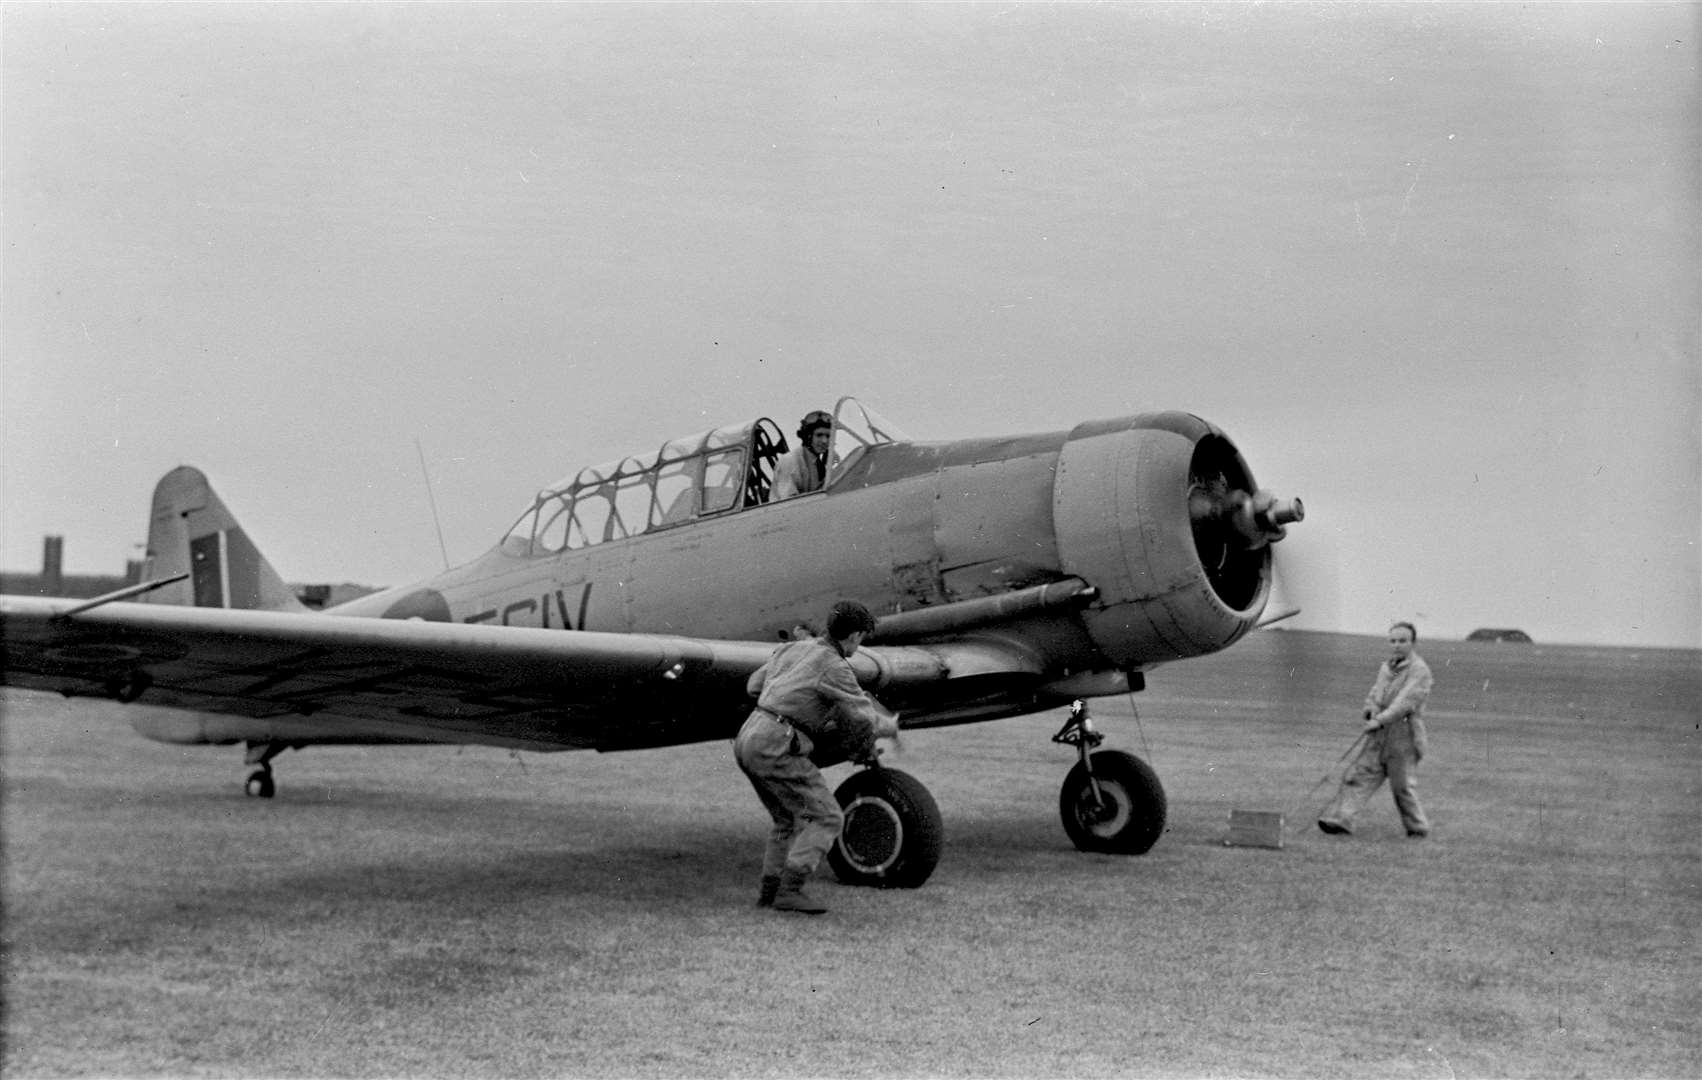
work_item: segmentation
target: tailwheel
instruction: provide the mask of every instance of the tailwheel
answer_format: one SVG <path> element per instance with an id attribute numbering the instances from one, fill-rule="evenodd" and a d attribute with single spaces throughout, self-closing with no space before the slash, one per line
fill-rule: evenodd
<path id="1" fill-rule="evenodd" d="M 275 784 L 270 766 L 262 766 L 249 774 L 245 787 L 246 794 L 251 797 L 266 798 L 272 798 L 275 793 Z"/>
<path id="2" fill-rule="evenodd" d="M 936 867 L 942 850 L 943 824 L 936 802 L 923 784 L 905 772 L 877 766 L 851 775 L 834 793 L 845 815 L 841 833 L 827 856 L 837 878 L 844 884 L 892 888 L 916 888 L 924 883 Z"/>
<path id="3" fill-rule="evenodd" d="M 1167 811 L 1166 796 L 1155 772 L 1140 758 L 1122 751 L 1097 751 L 1077 763 L 1067 775 L 1060 793 L 1060 811 L 1065 830 L 1078 850 L 1122 854 L 1144 854 L 1152 848 L 1164 830 Z"/>
<path id="4" fill-rule="evenodd" d="M 272 774 L 271 760 L 288 748 L 288 744 L 280 742 L 249 740 L 244 763 L 257 767 L 248 775 L 245 786 L 247 796 L 270 799 L 275 795 L 275 785 Z"/>

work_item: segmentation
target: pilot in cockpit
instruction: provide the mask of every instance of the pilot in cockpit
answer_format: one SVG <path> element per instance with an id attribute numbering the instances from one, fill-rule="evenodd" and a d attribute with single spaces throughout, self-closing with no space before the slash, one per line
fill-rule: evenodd
<path id="1" fill-rule="evenodd" d="M 832 416 L 824 410 L 810 411 L 802 420 L 798 431 L 799 445 L 788 451 L 776 464 L 772 498 L 776 501 L 820 490 L 824 484 L 829 458 L 832 434 Z"/>

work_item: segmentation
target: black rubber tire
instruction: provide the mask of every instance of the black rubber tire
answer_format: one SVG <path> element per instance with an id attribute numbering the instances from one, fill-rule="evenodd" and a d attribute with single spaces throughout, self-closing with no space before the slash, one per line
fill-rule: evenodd
<path id="1" fill-rule="evenodd" d="M 1087 771 L 1079 761 L 1066 777 L 1060 793 L 1060 812 L 1064 828 L 1075 846 L 1082 851 L 1121 854 L 1144 854 L 1151 849 L 1165 829 L 1168 802 L 1156 773 L 1140 758 L 1122 751 L 1096 751 L 1092 756 L 1093 773 L 1106 804 L 1102 807 L 1095 802 Z"/>
<path id="2" fill-rule="evenodd" d="M 246 781 L 245 790 L 250 797 L 271 798 L 275 795 L 275 786 L 273 777 L 269 769 L 257 769 L 250 774 Z"/>
<path id="3" fill-rule="evenodd" d="M 844 884 L 889 888 L 915 888 L 925 883 L 939 862 L 943 839 L 943 822 L 935 800 L 922 783 L 903 771 L 875 766 L 851 775 L 834 793 L 846 817 L 840 834 L 827 856 L 838 880 Z"/>

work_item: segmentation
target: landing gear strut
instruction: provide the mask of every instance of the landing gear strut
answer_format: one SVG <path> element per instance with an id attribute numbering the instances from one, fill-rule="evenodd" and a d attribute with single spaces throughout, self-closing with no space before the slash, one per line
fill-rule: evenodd
<path id="1" fill-rule="evenodd" d="M 1073 701 L 1065 724 L 1052 738 L 1053 742 L 1077 747 L 1079 760 L 1066 777 L 1060 793 L 1060 812 L 1064 829 L 1078 850 L 1107 853 L 1143 854 L 1150 850 L 1164 830 L 1167 810 L 1166 796 L 1155 772 L 1141 759 L 1124 751 L 1094 751 L 1105 739 L 1094 727 L 1084 701 Z"/>
<path id="2" fill-rule="evenodd" d="M 245 763 L 257 766 L 248 776 L 245 785 L 245 791 L 248 796 L 269 799 L 275 795 L 275 786 L 270 763 L 273 758 L 287 748 L 284 743 L 264 742 L 249 742 Z"/>

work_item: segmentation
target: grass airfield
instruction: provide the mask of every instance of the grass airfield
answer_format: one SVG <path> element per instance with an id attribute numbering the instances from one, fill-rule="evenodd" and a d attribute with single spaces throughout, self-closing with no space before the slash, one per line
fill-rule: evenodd
<path id="1" fill-rule="evenodd" d="M 878 891 L 814 884 L 834 911 L 814 920 L 751 908 L 766 820 L 724 742 L 618 756 L 517 754 L 482 748 L 312 749 L 278 758 L 276 800 L 245 798 L 240 749 L 164 747 L 132 734 L 119 705 L 8 691 L 0 697 L 4 802 L 5 1076 L 529 1077 L 534 1076 L 893 1076 L 1682 1077 L 1702 1074 L 1702 729 L 1702 653 L 1421 641 L 1437 679 L 1420 793 L 1436 829 L 1430 841 L 1407 841 L 1385 789 L 1345 840 L 1312 827 L 1384 646 L 1380 639 L 1274 630 L 1219 656 L 1159 669 L 1139 696 L 1093 703 L 1108 743 L 1149 757 L 1170 794 L 1170 830 L 1147 857 L 1119 858 L 1075 853 L 1057 821 L 1057 789 L 1074 751 L 1048 743 L 1062 713 L 911 734 L 892 762 L 927 783 L 947 818 L 945 857 L 922 890 Z M 1282 810 L 1291 821 L 1283 851 L 1224 846 L 1230 809 Z"/>

